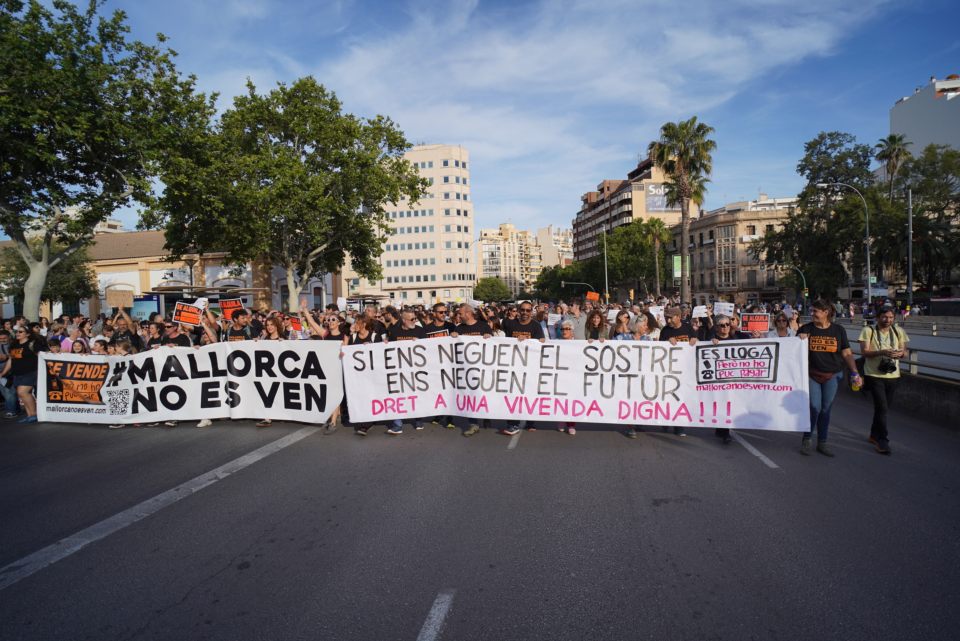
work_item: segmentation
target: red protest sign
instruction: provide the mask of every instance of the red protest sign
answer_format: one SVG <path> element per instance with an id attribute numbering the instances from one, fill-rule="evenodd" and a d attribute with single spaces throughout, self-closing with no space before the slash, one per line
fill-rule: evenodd
<path id="1" fill-rule="evenodd" d="M 221 299 L 219 302 L 219 306 L 224 319 L 232 320 L 234 311 L 245 309 L 243 303 L 242 299 L 236 298 L 238 299 Z"/>
<path id="2" fill-rule="evenodd" d="M 588 301 L 592 301 L 596 302 L 600 300 L 600 293 L 592 291 L 586 293 L 585 298 Z"/>
<path id="3" fill-rule="evenodd" d="M 766 333 L 769 329 L 769 314 L 761 313 L 743 313 L 741 316 L 741 330 L 747 332 L 752 332 L 757 331 Z"/>
<path id="4" fill-rule="evenodd" d="M 301 332 L 303 329 L 303 327 L 301 319 L 297 317 L 290 317 L 291 329 L 297 332 Z"/>
<path id="5" fill-rule="evenodd" d="M 177 302 L 175 308 L 173 318 L 173 322 L 177 323 L 181 323 L 195 327 L 201 324 L 201 319 L 204 311 L 202 307 L 182 302 Z"/>

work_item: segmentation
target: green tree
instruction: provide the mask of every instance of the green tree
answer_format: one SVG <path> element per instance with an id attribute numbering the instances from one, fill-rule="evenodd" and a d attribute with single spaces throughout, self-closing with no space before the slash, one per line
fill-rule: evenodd
<path id="1" fill-rule="evenodd" d="M 864 207 L 856 194 L 840 186 L 821 188 L 817 184 L 846 183 L 864 192 L 870 185 L 873 177 L 870 171 L 871 151 L 867 145 L 859 144 L 852 135 L 840 132 L 823 132 L 805 144 L 804 154 L 797 166 L 798 173 L 807 180 L 798 197 L 798 205 L 789 212 L 782 227 L 766 234 L 751 245 L 751 251 L 764 262 L 795 266 L 803 271 L 814 296 L 835 297 L 837 288 L 848 283 L 864 261 Z M 790 273 L 786 279 L 793 281 L 794 276 Z"/>
<path id="2" fill-rule="evenodd" d="M 171 255 L 220 250 L 227 253 L 229 261 L 239 264 L 262 258 L 285 269 L 290 309 L 298 308 L 298 297 L 311 278 L 343 268 L 348 254 L 352 268 L 363 278 L 376 279 L 382 275 L 378 259 L 388 229 L 385 205 L 407 199 L 412 205 L 425 193 L 426 182 L 402 155 L 411 145 L 390 118 L 379 116 L 367 120 L 344 112 L 335 94 L 307 76 L 288 86 L 281 83 L 267 95 L 259 95 L 249 80 L 247 94 L 236 98 L 233 105 L 210 130 L 196 129 L 198 145 L 185 149 L 182 157 L 167 162 L 163 176 L 168 188 L 145 224 L 164 227 Z"/>
<path id="3" fill-rule="evenodd" d="M 479 280 L 475 286 L 473 295 L 476 300 L 487 302 L 509 300 L 513 298 L 512 293 L 508 286 L 500 279 L 496 277 L 487 277 Z"/>
<path id="4" fill-rule="evenodd" d="M 23 286 L 25 316 L 36 319 L 44 286 L 51 269 L 62 269 L 64 260 L 91 240 L 95 225 L 130 200 L 149 201 L 151 161 L 164 153 L 162 141 L 176 139 L 177 117 L 205 99 L 194 94 L 193 78 L 182 79 L 175 69 L 171 50 L 128 40 L 124 12 L 117 11 L 107 18 L 97 14 L 105 0 L 91 0 L 83 12 L 64 0 L 54 0 L 50 10 L 38 1 L 0 0 L 0 225 L 30 270 Z M 27 236 L 40 238 L 39 252 L 34 252 Z"/>
<path id="5" fill-rule="evenodd" d="M 654 284 L 654 290 L 657 297 L 661 297 L 661 272 L 665 258 L 662 251 L 662 247 L 664 243 L 669 243 L 672 238 L 671 232 L 662 219 L 655 217 L 651 217 L 644 224 L 646 236 L 653 246 L 655 279 Z"/>
<path id="6" fill-rule="evenodd" d="M 59 266 L 48 275 L 40 297 L 42 301 L 57 302 L 76 301 L 82 298 L 91 298 L 97 295 L 96 277 L 89 264 L 89 257 L 85 249 L 81 248 L 69 254 L 60 262 Z M 30 275 L 30 269 L 17 248 L 8 245 L 0 251 L 0 290 L 7 296 L 23 296 L 24 286 Z M 29 239 L 29 247 L 38 261 L 42 251 L 42 239 Z M 52 248 L 54 252 L 61 252 L 66 248 L 55 244 Z"/>
<path id="7" fill-rule="evenodd" d="M 667 175 L 666 196 L 669 204 L 679 204 L 681 209 L 681 261 L 684 266 L 688 265 L 689 247 L 685 241 L 689 234 L 690 216 L 690 202 L 702 204 L 709 175 L 712 170 L 712 154 L 717 144 L 708 137 L 715 131 L 712 127 L 698 121 L 695 116 L 687 120 L 676 123 L 668 122 L 662 126 L 659 140 L 650 143 L 647 150 L 654 163 Z M 689 274 L 684 273 L 681 282 L 681 300 L 686 303 L 690 301 Z"/>
<path id="8" fill-rule="evenodd" d="M 874 146 L 876 159 L 884 164 L 885 172 L 888 183 L 889 194 L 888 199 L 892 201 L 897 173 L 904 163 L 911 155 L 907 147 L 912 144 L 906 141 L 905 136 L 901 134 L 891 134 L 881 140 Z"/>

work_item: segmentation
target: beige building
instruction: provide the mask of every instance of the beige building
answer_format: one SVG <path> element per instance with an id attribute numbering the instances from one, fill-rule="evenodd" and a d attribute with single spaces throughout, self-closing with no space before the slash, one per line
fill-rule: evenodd
<path id="1" fill-rule="evenodd" d="M 603 180 L 594 191 L 583 194 L 581 207 L 573 222 L 573 254 L 576 261 L 589 259 L 602 253 L 602 234 L 638 219 L 659 217 L 669 226 L 680 222 L 680 207 L 667 205 L 664 185 L 666 178 L 649 158 L 643 160 L 628 174 L 626 179 Z M 691 218 L 699 213 L 695 205 L 691 205 Z"/>
<path id="2" fill-rule="evenodd" d="M 715 299 L 745 304 L 754 302 L 779 300 L 785 296 L 792 296 L 792 292 L 785 291 L 779 281 L 781 275 L 774 269 L 767 269 L 750 251 L 750 244 L 768 232 L 779 228 L 797 202 L 796 198 L 771 199 L 761 193 L 757 200 L 736 202 L 707 212 L 691 221 L 689 234 L 691 287 L 692 296 L 698 305 Z M 675 256 L 674 263 L 679 263 L 680 224 L 671 228 L 675 238 L 666 252 Z M 679 289 L 679 276 L 673 280 L 674 287 Z"/>
<path id="3" fill-rule="evenodd" d="M 547 227 L 538 229 L 536 235 L 536 241 L 540 248 L 542 267 L 567 266 L 573 262 L 573 234 L 571 229 L 563 229 L 555 228 L 551 225 Z"/>
<path id="4" fill-rule="evenodd" d="M 502 280 L 509 288 L 514 297 L 519 296 L 521 292 L 531 292 L 542 267 L 541 250 L 536 237 L 528 231 L 516 229 L 514 225 L 507 223 L 500 225 L 498 229 L 481 229 L 479 238 L 480 252 L 480 261 L 478 272 L 480 278 L 496 277 Z"/>
<path id="5" fill-rule="evenodd" d="M 51 317 L 66 313 L 80 313 L 93 317 L 102 312 L 109 314 L 113 310 L 106 304 L 109 290 L 133 291 L 135 298 L 134 315 L 153 304 L 160 313 L 170 312 L 181 297 L 169 290 L 187 287 L 235 288 L 245 290 L 241 297 L 248 309 L 286 309 L 287 301 L 285 275 L 281 268 L 254 263 L 246 264 L 238 274 L 223 262 L 223 254 L 216 253 L 192 257 L 179 261 L 168 260 L 163 231 L 114 232 L 97 233 L 87 252 L 95 275 L 98 294 L 95 298 L 59 302 L 50 307 L 45 304 L 41 307 L 41 315 Z M 330 301 L 332 278 L 328 275 L 311 281 L 301 296 L 313 307 L 321 307 Z M 9 298 L 3 301 L 2 314 L 6 319 L 21 312 L 18 299 Z M 212 305 L 216 305 L 216 297 L 209 297 Z M 190 303 L 194 297 L 185 297 Z"/>
<path id="6" fill-rule="evenodd" d="M 406 201 L 386 207 L 391 229 L 380 258 L 384 277 L 376 282 L 361 278 L 350 268 L 349 257 L 343 271 L 334 281 L 334 295 L 350 298 L 367 298 L 394 301 L 398 304 L 430 304 L 440 301 L 463 301 L 471 298 L 477 270 L 472 241 L 474 236 L 474 213 L 471 192 L 468 151 L 464 147 L 455 145 L 418 145 L 407 152 L 404 157 L 417 167 L 421 175 L 429 180 L 428 194 L 414 205 Z"/>

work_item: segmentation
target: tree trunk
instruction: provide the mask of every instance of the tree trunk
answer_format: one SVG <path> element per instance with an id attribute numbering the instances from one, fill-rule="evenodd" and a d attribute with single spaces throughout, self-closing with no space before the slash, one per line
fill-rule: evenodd
<path id="1" fill-rule="evenodd" d="M 658 299 L 661 295 L 660 258 L 660 241 L 659 237 L 654 238 L 655 262 L 655 291 Z"/>
<path id="2" fill-rule="evenodd" d="M 296 276 L 296 270 L 290 266 L 286 266 L 286 280 L 288 288 L 288 312 L 296 314 L 299 309 L 299 297 L 303 283 L 299 281 Z"/>
<path id="3" fill-rule="evenodd" d="M 680 272 L 681 276 L 680 295 L 680 303 L 688 303 L 690 295 L 688 281 L 687 269 L 689 254 L 688 240 L 690 223 L 689 212 L 689 198 L 681 198 L 681 261 Z"/>
<path id="4" fill-rule="evenodd" d="M 47 261 L 39 260 L 29 263 L 30 274 L 24 284 L 23 315 L 30 321 L 39 321 L 39 308 L 41 301 L 41 297 L 49 269 Z"/>

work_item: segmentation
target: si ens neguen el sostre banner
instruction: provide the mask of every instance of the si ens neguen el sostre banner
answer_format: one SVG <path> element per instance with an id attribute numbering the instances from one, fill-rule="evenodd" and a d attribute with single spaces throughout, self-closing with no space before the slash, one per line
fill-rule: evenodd
<path id="1" fill-rule="evenodd" d="M 345 347 L 342 363 L 351 420 L 362 422 L 449 415 L 479 418 L 696 427 L 721 427 L 806 432 L 809 428 L 809 392 L 806 343 L 796 338 L 699 343 L 694 346 L 647 341 L 540 341 L 494 338 L 458 337 Z"/>
<path id="2" fill-rule="evenodd" d="M 210 345 L 198 349 L 165 347 L 126 357 L 42 353 L 37 390 L 39 420 L 59 422 L 126 423 L 225 418 L 266 418 L 314 423 L 324 422 L 342 401 L 343 389 L 339 343 L 320 341 L 245 341 Z"/>

